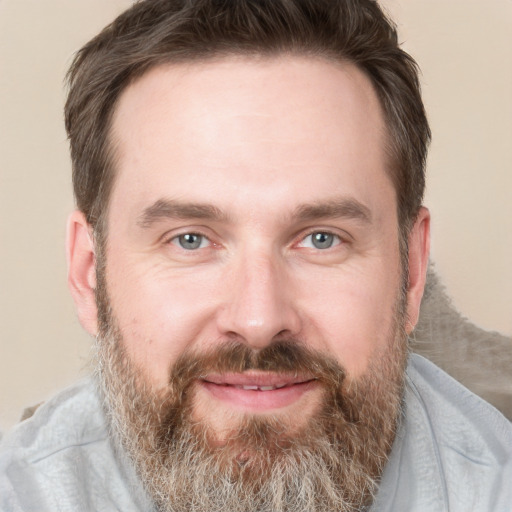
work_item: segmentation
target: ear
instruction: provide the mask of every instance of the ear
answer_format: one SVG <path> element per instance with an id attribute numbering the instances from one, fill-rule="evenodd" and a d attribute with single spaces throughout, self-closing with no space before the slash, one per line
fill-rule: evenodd
<path id="1" fill-rule="evenodd" d="M 67 227 L 67 240 L 66 244 L 68 271 L 68 283 L 75 305 L 80 323 L 90 335 L 97 336 L 97 311 L 95 299 L 96 276 L 95 265 L 95 253 L 92 228 L 87 222 L 83 213 L 75 210 L 69 217 Z"/>
<path id="2" fill-rule="evenodd" d="M 419 213 L 409 235 L 409 253 L 408 257 L 409 269 L 409 277 L 407 295 L 407 315 L 406 330 L 409 335 L 418 321 L 421 302 L 425 285 L 430 249 L 430 214 L 427 208 L 421 207 Z"/>

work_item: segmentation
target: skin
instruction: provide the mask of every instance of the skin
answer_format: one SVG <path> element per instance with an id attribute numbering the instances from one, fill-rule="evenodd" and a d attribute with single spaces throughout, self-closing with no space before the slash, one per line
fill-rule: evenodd
<path id="1" fill-rule="evenodd" d="M 279 338 L 296 339 L 309 347 L 335 359 L 346 369 L 348 382 L 365 374 L 372 356 L 387 348 L 401 279 L 395 191 L 386 171 L 388 160 L 385 150 L 386 129 L 378 99 L 367 77 L 351 64 L 294 56 L 265 59 L 233 57 L 202 63 L 165 65 L 150 71 L 123 92 L 112 123 L 117 155 L 117 174 L 108 212 L 107 283 L 111 303 L 128 355 L 154 390 L 165 389 L 173 362 L 186 351 L 200 352 L 232 339 L 259 350 Z M 220 434 L 243 414 L 274 414 L 297 426 L 315 411 L 323 390 L 303 376 L 299 384 L 286 377 L 287 391 L 238 389 L 236 385 L 275 386 L 283 376 L 256 372 L 226 376 L 212 375 L 197 384 L 193 414 Z M 69 283 L 83 327 L 94 336 L 97 332 L 97 314 L 94 299 L 95 276 L 92 232 L 81 212 L 72 213 L 68 223 Z M 409 273 L 406 332 L 410 332 L 417 321 L 429 250 L 429 213 L 422 207 L 411 232 L 409 242 Z M 199 234 L 197 250 L 181 247 L 185 234 Z M 333 245 L 325 248 L 315 246 L 313 236 L 324 232 Z"/>

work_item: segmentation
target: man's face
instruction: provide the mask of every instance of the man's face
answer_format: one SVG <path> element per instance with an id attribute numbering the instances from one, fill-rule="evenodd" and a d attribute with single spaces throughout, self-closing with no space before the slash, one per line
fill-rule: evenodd
<path id="1" fill-rule="evenodd" d="M 111 199 L 108 219 L 107 282 L 111 304 L 123 336 L 126 352 L 156 390 L 166 386 L 171 365 L 187 350 L 200 353 L 227 339 L 239 340 L 254 349 L 262 349 L 279 337 L 293 337 L 341 362 L 352 380 L 363 374 L 373 353 L 387 342 L 401 278 L 395 193 L 386 171 L 387 157 L 384 151 L 385 128 L 379 104 L 368 80 L 356 68 L 321 61 L 285 57 L 274 60 L 251 61 L 238 59 L 156 68 L 123 93 L 113 121 L 113 136 L 117 154 L 117 176 Z M 313 413 L 320 391 L 313 386 L 291 386 L 284 392 L 256 393 L 235 386 L 281 386 L 273 376 L 260 375 L 245 379 L 234 375 L 230 386 L 199 383 L 196 416 L 210 420 L 220 432 L 230 417 L 249 412 L 286 414 L 295 423 Z"/>
<path id="2" fill-rule="evenodd" d="M 208 440 L 214 447 L 228 443 L 234 431 L 248 420 L 271 421 L 291 438 L 304 432 L 322 409 L 335 379 L 323 379 L 313 357 L 311 367 L 302 358 L 296 370 L 284 355 L 296 349 L 340 367 L 340 390 L 371 389 L 372 383 L 394 381 L 389 387 L 397 402 L 405 352 L 400 289 L 402 284 L 395 191 L 386 171 L 389 159 L 385 152 L 386 129 L 378 100 L 367 78 L 352 65 L 299 57 L 285 56 L 271 59 L 228 58 L 211 62 L 162 66 L 147 73 L 122 94 L 114 116 L 112 131 L 117 173 L 108 211 L 103 301 L 108 294 L 109 324 L 132 373 L 150 396 L 165 398 L 175 364 L 219 356 L 229 347 L 241 347 L 248 355 L 244 362 L 205 365 L 186 389 L 187 413 L 191 424 L 206 426 Z M 245 364 L 279 345 L 284 347 L 277 363 L 252 367 Z M 385 392 L 380 397 L 360 396 L 353 403 L 381 405 Z M 394 406 L 385 412 L 393 426 L 398 409 Z M 388 446 L 393 434 L 388 433 L 384 445 Z"/>

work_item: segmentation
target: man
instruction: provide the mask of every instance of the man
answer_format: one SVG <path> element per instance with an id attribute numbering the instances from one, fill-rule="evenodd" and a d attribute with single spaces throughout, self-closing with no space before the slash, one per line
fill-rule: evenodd
<path id="1" fill-rule="evenodd" d="M 398 47 L 394 29 L 373 0 L 145 0 L 134 5 L 80 51 L 71 67 L 66 123 L 71 143 L 77 209 L 68 225 L 69 283 L 83 327 L 97 339 L 96 384 L 88 381 L 66 391 L 42 407 L 5 440 L 0 458 L 2 510 L 326 511 L 330 510 L 507 511 L 512 507 L 512 428 L 505 418 L 424 359 L 408 356 L 407 337 L 416 325 L 429 252 L 429 213 L 422 205 L 425 159 L 430 133 L 421 100 L 414 61 Z"/>

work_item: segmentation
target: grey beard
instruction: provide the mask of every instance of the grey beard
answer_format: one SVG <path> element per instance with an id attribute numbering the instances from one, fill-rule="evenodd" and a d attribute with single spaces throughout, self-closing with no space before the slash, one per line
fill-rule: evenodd
<path id="1" fill-rule="evenodd" d="M 229 511 L 235 512 L 260 511 L 264 512 L 349 511 L 361 510 L 370 500 L 377 487 L 376 479 L 362 470 L 358 475 L 347 469 L 350 465 L 326 439 L 317 442 L 314 447 L 295 447 L 292 452 L 283 452 L 271 459 L 268 453 L 257 454 L 250 462 L 225 465 L 212 453 L 205 452 L 192 434 L 184 430 L 176 439 L 176 443 L 168 457 L 164 472 L 156 473 L 152 461 L 146 460 L 142 466 L 152 494 L 161 511 L 176 511 L 212 512 Z M 351 489 L 341 480 L 341 474 L 351 479 Z"/>
<path id="2" fill-rule="evenodd" d="M 344 512 L 365 510 L 372 502 L 395 435 L 400 410 L 406 354 L 405 344 L 395 332 L 385 353 L 373 357 L 368 374 L 344 389 L 344 371 L 335 363 L 302 348 L 298 342 L 277 343 L 277 351 L 283 353 L 276 365 L 306 365 L 313 359 L 312 367 L 326 366 L 320 378 L 326 380 L 325 400 L 318 414 L 296 433 L 287 436 L 288 425 L 280 423 L 278 417 L 255 418 L 247 416 L 224 444 L 216 445 L 207 424 L 192 422 L 193 391 L 188 383 L 193 379 L 191 373 L 204 371 L 197 357 L 187 356 L 175 364 L 168 390 L 159 394 L 151 390 L 125 354 L 121 336 L 113 320 L 104 327 L 97 345 L 97 374 L 112 435 L 133 462 L 142 483 L 160 511 L 187 512 L 239 512 L 255 511 L 276 512 L 337 511 Z M 226 353 L 238 351 L 245 359 L 235 365 L 247 365 L 249 359 L 266 359 L 264 350 L 256 358 L 246 346 L 225 345 L 223 354 L 213 353 L 202 358 L 211 361 L 226 361 Z"/>

